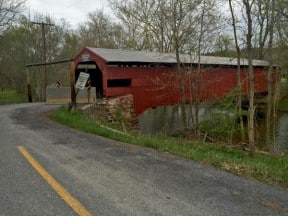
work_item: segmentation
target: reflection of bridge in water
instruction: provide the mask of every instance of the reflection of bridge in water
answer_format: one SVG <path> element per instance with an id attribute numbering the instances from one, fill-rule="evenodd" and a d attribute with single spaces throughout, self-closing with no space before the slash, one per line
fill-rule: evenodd
<path id="1" fill-rule="evenodd" d="M 155 109 L 149 109 L 144 112 L 138 116 L 138 120 L 141 134 L 145 134 L 154 135 L 159 134 L 171 136 L 177 136 L 182 135 L 183 131 L 183 127 L 182 120 L 181 111 L 179 107 L 167 106 L 162 107 L 158 107 Z M 288 151 L 288 112 L 281 112 L 277 114 L 275 125 L 275 143 L 274 150 L 279 153 L 283 152 Z M 268 150 L 272 148 L 272 146 L 266 146 L 265 137 L 265 117 L 257 120 L 257 128 L 256 139 L 259 149 Z M 221 109 L 216 107 L 205 103 L 201 104 L 200 111 L 200 121 L 216 113 L 227 113 L 227 111 Z M 189 128 L 193 127 L 191 121 L 189 121 Z M 188 114 L 191 107 L 187 106 L 187 112 Z"/>
<path id="2" fill-rule="evenodd" d="M 89 72 L 92 85 L 95 89 L 97 98 L 112 97 L 128 94 L 132 94 L 134 100 L 135 112 L 137 116 L 149 108 L 176 104 L 180 102 L 181 95 L 185 95 L 185 103 L 198 99 L 202 101 L 220 98 L 236 90 L 237 88 L 237 62 L 235 58 L 205 56 L 201 56 L 201 70 L 198 70 L 197 56 L 181 55 L 181 71 L 177 71 L 177 65 L 174 54 L 169 54 L 150 52 L 128 51 L 108 49 L 92 48 L 85 47 L 74 59 L 75 73 L 76 80 L 80 72 Z M 255 60 L 253 63 L 254 69 L 255 93 L 263 93 L 267 92 L 267 84 L 266 75 L 268 62 Z M 242 94 L 247 94 L 249 89 L 248 74 L 248 61 L 242 58 L 241 63 L 241 70 Z"/>

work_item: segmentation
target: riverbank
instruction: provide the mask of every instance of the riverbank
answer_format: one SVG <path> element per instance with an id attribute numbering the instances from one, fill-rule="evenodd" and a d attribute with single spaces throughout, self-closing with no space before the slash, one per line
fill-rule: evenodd
<path id="1" fill-rule="evenodd" d="M 283 98 L 279 101 L 278 107 L 278 110 L 282 112 L 288 112 L 288 96 L 287 96 Z"/>
<path id="2" fill-rule="evenodd" d="M 124 133 L 107 127 L 88 117 L 81 111 L 77 110 L 72 112 L 68 112 L 67 108 L 63 107 L 54 112 L 51 116 L 51 119 L 70 127 L 89 133 L 95 134 L 115 140 L 145 147 L 157 149 L 160 151 L 169 153 L 197 161 L 203 163 L 211 165 L 231 173 L 251 179 L 270 184 L 279 186 L 288 189 L 288 154 L 273 156 L 258 154 L 252 157 L 246 152 L 239 150 L 212 143 L 206 143 L 178 138 L 142 135 L 138 133 Z"/>

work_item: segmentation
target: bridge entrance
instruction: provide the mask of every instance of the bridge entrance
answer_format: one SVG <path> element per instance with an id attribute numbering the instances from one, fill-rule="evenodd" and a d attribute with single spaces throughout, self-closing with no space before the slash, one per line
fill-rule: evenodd
<path id="1" fill-rule="evenodd" d="M 75 70 L 75 79 L 76 81 L 81 71 L 89 74 L 90 75 L 91 87 L 95 87 L 96 91 L 96 98 L 101 99 L 99 98 L 103 98 L 103 77 L 102 72 L 98 66 L 95 62 L 91 61 L 91 62 L 82 62 L 78 64 Z"/>

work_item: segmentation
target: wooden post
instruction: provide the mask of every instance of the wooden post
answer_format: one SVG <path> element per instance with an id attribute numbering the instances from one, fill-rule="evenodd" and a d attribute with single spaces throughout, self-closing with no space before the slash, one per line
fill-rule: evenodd
<path id="1" fill-rule="evenodd" d="M 26 71 L 27 85 L 28 101 L 29 102 L 31 103 L 32 101 L 32 87 L 30 77 L 29 71 L 27 66 L 26 68 Z"/>
<path id="2" fill-rule="evenodd" d="M 90 103 L 91 89 L 91 82 L 90 77 L 87 82 L 87 87 L 88 99 L 88 103 Z"/>
<path id="3" fill-rule="evenodd" d="M 75 84 L 75 66 L 73 61 L 71 61 L 70 66 L 70 79 L 71 95 L 71 103 L 69 107 L 69 110 L 75 109 L 76 107 L 76 99 Z"/>

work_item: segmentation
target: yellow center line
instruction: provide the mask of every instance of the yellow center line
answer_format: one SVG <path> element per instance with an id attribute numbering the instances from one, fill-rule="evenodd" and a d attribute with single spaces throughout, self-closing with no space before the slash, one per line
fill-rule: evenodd
<path id="1" fill-rule="evenodd" d="M 40 165 L 26 149 L 22 146 L 18 146 L 18 149 L 27 160 L 34 168 L 47 182 L 58 194 L 78 215 L 83 216 L 91 216 L 92 214 L 79 202 L 59 183 Z"/>

